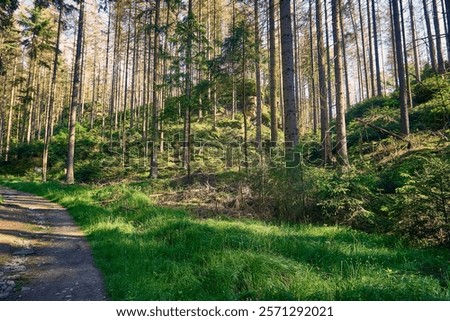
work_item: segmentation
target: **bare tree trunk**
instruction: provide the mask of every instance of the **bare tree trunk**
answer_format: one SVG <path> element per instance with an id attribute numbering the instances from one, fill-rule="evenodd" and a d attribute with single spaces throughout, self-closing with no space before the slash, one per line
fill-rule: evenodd
<path id="1" fill-rule="evenodd" d="M 327 89 L 328 103 L 329 123 L 333 117 L 333 108 L 332 95 L 331 74 L 331 57 L 330 50 L 331 52 L 331 47 L 329 43 L 329 38 L 328 23 L 325 23 L 325 31 L 327 54 L 326 59 L 327 57 Z M 325 22 L 327 22 L 328 13 L 327 10 L 327 1 L 324 1 L 324 8 Z"/>
<path id="2" fill-rule="evenodd" d="M 53 123 L 53 118 L 55 99 L 55 95 L 57 75 L 59 53 L 60 41 L 60 37 L 62 25 L 62 14 L 63 6 L 60 4 L 59 11 L 57 37 L 54 56 L 52 75 L 51 81 L 50 92 L 50 96 L 48 108 L 48 113 L 46 119 L 45 127 L 44 144 L 43 158 L 42 167 L 42 179 L 45 183 L 47 179 L 48 155 L 51 139 L 51 135 Z"/>
<path id="3" fill-rule="evenodd" d="M 373 56 L 372 35 L 371 17 L 370 8 L 370 4 L 368 0 L 367 2 L 367 22 L 368 32 L 369 52 L 369 62 L 371 86 L 371 97 L 375 96 L 375 75 L 373 65 Z"/>
<path id="4" fill-rule="evenodd" d="M 129 67 L 129 55 L 131 40 L 131 4 L 130 6 L 128 22 L 127 39 L 125 57 L 125 67 L 124 86 L 123 84 L 124 91 L 124 95 L 122 125 L 122 165 L 124 168 L 127 161 L 126 157 L 127 139 L 127 115 L 128 93 L 128 81 L 129 75 L 128 77 L 129 71 L 128 73 Z"/>
<path id="5" fill-rule="evenodd" d="M 431 24 L 428 11 L 427 4 L 426 0 L 423 0 L 423 4 L 424 16 L 426 24 L 428 43 L 428 44 L 430 55 L 430 60 L 432 69 L 436 72 L 438 71 L 437 67 L 436 58 L 436 51 L 431 28 Z M 397 5 L 398 7 L 398 2 Z"/>
<path id="6" fill-rule="evenodd" d="M 416 33 L 414 17 L 414 10 L 412 0 L 409 0 L 409 8 L 411 27 L 411 31 L 413 50 L 414 59 L 415 75 L 416 81 L 421 81 L 420 68 L 419 58 L 418 51 L 417 37 Z"/>
<path id="7" fill-rule="evenodd" d="M 260 46 L 259 23 L 259 12 L 258 8 L 259 8 L 258 0 L 254 0 L 254 13 L 255 49 L 255 59 L 256 93 L 256 142 L 259 148 L 260 148 L 262 138 L 261 138 L 262 108 L 261 89 L 260 54 Z"/>
<path id="8" fill-rule="evenodd" d="M 315 62 L 314 60 L 315 56 L 313 36 L 313 23 L 312 4 L 313 0 L 309 0 L 309 9 L 308 13 L 309 19 L 309 31 L 310 67 L 310 81 L 311 87 L 310 87 L 312 115 L 313 131 L 314 134 L 317 134 L 318 127 L 317 118 L 317 110 L 316 101 L 317 103 L 316 94 L 315 71 Z"/>
<path id="9" fill-rule="evenodd" d="M 291 20 L 291 15 L 290 0 L 280 0 L 281 45 L 282 49 L 283 91 L 284 102 L 285 134 L 285 144 L 287 148 L 292 148 L 298 144 L 298 136 L 297 121 L 295 101 L 294 71 L 293 58 L 293 38 Z"/>
<path id="10" fill-rule="evenodd" d="M 403 56 L 401 38 L 401 29 L 400 24 L 398 0 L 392 0 L 392 8 L 394 25 L 394 29 L 396 48 L 396 56 L 398 72 L 399 82 L 399 93 L 401 116 L 401 130 L 404 135 L 409 135 L 409 118 L 408 114 L 406 92 L 405 73 L 403 61 Z"/>
<path id="11" fill-rule="evenodd" d="M 188 101 L 186 108 L 185 115 L 184 138 L 184 165 L 187 172 L 187 180 L 190 181 L 191 177 L 191 106 L 190 108 L 191 103 L 192 93 L 191 94 L 192 86 L 192 81 L 191 77 L 192 73 L 192 33 L 194 20 L 193 11 L 192 7 L 193 7 L 192 0 L 188 0 L 188 28 L 191 34 L 187 36 L 186 53 L 186 73 L 185 94 Z"/>
<path id="12" fill-rule="evenodd" d="M 450 0 L 445 0 L 445 6 L 446 26 L 447 26 L 446 30 L 447 48 L 447 60 L 450 61 Z"/>
<path id="13" fill-rule="evenodd" d="M 342 85 L 342 59 L 341 38 L 340 40 L 341 33 L 340 29 L 341 25 L 340 21 L 341 17 L 341 0 L 331 0 L 332 10 L 332 22 L 334 45 L 334 62 L 335 76 L 336 98 L 336 123 L 337 145 L 337 149 L 338 161 L 341 166 L 346 166 L 349 164 L 348 160 L 346 130 L 345 115 L 346 108 Z"/>
<path id="14" fill-rule="evenodd" d="M 136 86 L 136 74 L 138 73 L 137 68 L 137 57 L 138 45 L 139 43 L 138 38 L 136 10 L 136 5 L 134 8 L 134 18 L 133 16 L 134 21 L 133 44 L 132 68 L 132 70 L 131 91 L 130 108 L 130 128 L 133 128 L 134 124 L 135 113 L 136 95 L 136 88 L 139 86 Z"/>
<path id="15" fill-rule="evenodd" d="M 159 138 L 158 123 L 158 118 L 160 106 L 160 100 L 159 93 L 160 95 L 159 82 L 159 38 L 160 28 L 159 24 L 160 14 L 160 0 L 156 0 L 155 5 L 155 14 L 153 46 L 154 46 L 153 63 L 153 98 L 152 121 L 152 140 L 151 161 L 151 165 L 150 178 L 158 178 L 158 146 L 157 146 Z"/>
<path id="16" fill-rule="evenodd" d="M 356 23 L 354 17 L 353 7 L 351 7 L 349 11 L 353 30 L 355 37 L 356 53 L 357 65 L 358 85 L 358 89 L 359 97 L 357 97 L 357 102 L 363 99 L 363 86 L 362 75 L 361 56 L 359 42 L 358 37 L 358 33 Z"/>
<path id="17" fill-rule="evenodd" d="M 377 96 L 382 96 L 381 74 L 380 69 L 380 65 L 378 47 L 378 37 L 377 22 L 376 13 L 375 0 L 371 0 L 372 4 L 372 18 L 373 26 L 374 44 L 375 60 L 376 80 L 377 92 Z"/>
<path id="18" fill-rule="evenodd" d="M 437 63 L 438 71 L 439 74 L 443 74 L 445 71 L 444 61 L 442 53 L 442 44 L 441 37 L 439 20 L 438 13 L 437 2 L 436 0 L 432 0 L 433 17 L 433 21 L 435 30 L 436 38 Z"/>
<path id="19" fill-rule="evenodd" d="M 346 106 L 350 106 L 350 96 L 349 83 L 350 83 L 349 79 L 347 63 L 347 51 L 345 34 L 344 29 L 344 25 L 342 16 L 342 12 L 341 14 L 340 20 L 341 28 L 341 39 L 342 43 L 341 47 L 342 51 L 342 57 L 344 78 L 345 96 L 346 102 Z"/>
<path id="20" fill-rule="evenodd" d="M 271 126 L 271 143 L 276 144 L 278 138 L 277 125 L 277 115 L 276 92 L 276 48 L 275 25 L 275 4 L 274 0 L 269 0 L 269 78 L 270 96 Z"/>
<path id="21" fill-rule="evenodd" d="M 92 83 L 92 87 L 91 106 L 90 121 L 89 125 L 89 129 L 92 130 L 94 126 L 94 122 L 96 115 L 97 110 L 96 108 L 97 104 L 96 91 L 97 90 L 96 85 L 97 61 L 98 50 L 97 43 L 95 43 L 94 56 L 93 64 Z"/>
<path id="22" fill-rule="evenodd" d="M 82 48 L 83 39 L 84 17 L 84 8 L 85 4 L 84 0 L 80 0 L 80 4 L 78 26 L 78 33 L 75 60 L 73 80 L 73 86 L 71 106 L 69 128 L 69 136 L 68 145 L 67 164 L 66 181 L 69 185 L 74 183 L 74 167 L 75 145 L 76 119 L 77 114 L 77 110 L 79 106 L 80 73 Z"/>
<path id="23" fill-rule="evenodd" d="M 321 0 L 316 0 L 316 29 L 317 43 L 318 65 L 319 89 L 320 116 L 321 132 L 322 154 L 322 158 L 325 165 L 329 163 L 331 154 L 331 139 L 329 129 L 329 118 L 327 104 L 327 93 L 325 72 L 324 53 L 324 47 L 322 27 L 322 13 Z"/>
<path id="24" fill-rule="evenodd" d="M 9 161 L 9 156 L 11 137 L 12 128 L 13 110 L 14 105 L 15 101 L 15 94 L 16 84 L 15 84 L 17 68 L 17 57 L 16 59 L 15 57 L 14 62 L 12 81 L 11 90 L 10 103 L 8 115 L 8 120 L 6 138 L 5 157 L 5 161 Z"/>
<path id="25" fill-rule="evenodd" d="M 113 56 L 112 75 L 111 88 L 109 106 L 109 133 L 110 147 L 112 147 L 113 141 L 113 137 L 114 111 L 117 109 L 115 105 L 116 103 L 116 93 L 118 69 L 118 51 L 119 25 L 120 22 L 118 13 L 116 12 L 115 22 L 114 27 L 114 45 Z"/>
<path id="26" fill-rule="evenodd" d="M 412 106 L 412 97 L 409 72 L 408 73 L 409 68 L 408 57 L 406 45 L 406 41 L 405 26 L 404 20 L 403 7 L 402 0 L 399 1 L 400 7 L 401 29 L 402 36 L 403 42 L 404 62 L 405 74 L 406 84 L 407 106 L 407 108 Z"/>
<path id="27" fill-rule="evenodd" d="M 102 128 L 101 132 L 103 137 L 105 133 L 105 108 L 107 103 L 106 102 L 107 91 L 108 79 L 109 61 L 110 41 L 111 14 L 110 7 L 108 10 L 108 22 L 107 33 L 106 54 L 106 59 L 104 73 L 103 89 L 102 98 Z M 109 104 L 109 99 L 108 102 Z"/>
<path id="28" fill-rule="evenodd" d="M 390 22 L 391 26 L 390 31 L 391 31 L 392 55 L 392 61 L 394 69 L 395 88 L 397 88 L 399 87 L 398 80 L 398 71 L 396 57 L 396 48 L 394 30 L 394 25 L 392 9 L 392 5 L 390 4 L 389 3 L 390 17 Z"/>
<path id="29" fill-rule="evenodd" d="M 248 171 L 248 165 L 249 167 L 248 160 L 248 127 L 246 99 L 245 77 L 246 69 L 246 57 L 245 38 L 243 35 L 242 40 L 242 94 L 242 103 L 241 101 L 242 106 L 242 110 L 244 121 L 244 166 L 246 170 L 247 173 Z"/>
<path id="30" fill-rule="evenodd" d="M 364 74 L 365 86 L 366 94 L 365 98 L 369 98 L 370 96 L 369 92 L 370 92 L 369 88 L 368 71 L 366 53 L 366 47 L 365 42 L 366 44 L 365 35 L 365 31 L 362 13 L 361 4 L 361 0 L 358 0 L 358 8 L 360 27 L 361 37 L 362 49 L 363 55 L 362 53 L 364 69 Z"/>

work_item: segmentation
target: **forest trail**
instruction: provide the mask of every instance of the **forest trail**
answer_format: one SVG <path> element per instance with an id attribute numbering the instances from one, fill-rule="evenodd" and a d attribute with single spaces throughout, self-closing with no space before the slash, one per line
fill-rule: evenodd
<path id="1" fill-rule="evenodd" d="M 34 195 L 0 187 L 0 194 L 4 201 L 0 205 L 0 300 L 20 300 L 29 301 L 44 300 L 48 301 L 71 300 L 81 301 L 88 300 L 106 300 L 102 277 L 98 269 L 94 265 L 90 248 L 83 234 L 68 213 L 64 208 L 45 199 Z"/>

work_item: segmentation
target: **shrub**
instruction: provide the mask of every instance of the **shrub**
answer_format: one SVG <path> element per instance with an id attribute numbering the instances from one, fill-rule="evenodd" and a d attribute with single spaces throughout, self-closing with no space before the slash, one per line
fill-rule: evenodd
<path id="1" fill-rule="evenodd" d="M 320 202 L 318 203 L 322 212 L 326 217 L 329 222 L 336 224 L 343 224 L 365 230 L 373 230 L 375 226 L 375 216 L 370 207 L 371 202 L 375 197 L 377 177 L 369 172 L 359 172 L 354 168 L 349 168 L 343 172 L 335 171 L 327 182 L 323 184 L 320 193 Z"/>
<path id="2" fill-rule="evenodd" d="M 411 126 L 414 130 L 439 130 L 447 128 L 450 122 L 450 104 L 448 103 L 450 99 L 450 88 L 442 91 L 435 97 L 425 103 L 418 106 L 411 110 L 410 114 L 410 118 Z"/>
<path id="3" fill-rule="evenodd" d="M 413 89 L 413 94 L 414 102 L 417 104 L 425 103 L 433 98 L 442 91 L 446 89 L 450 86 L 448 79 L 443 78 L 440 76 L 433 76 L 423 80 L 415 85 Z"/>
<path id="4" fill-rule="evenodd" d="M 450 244 L 450 223 L 449 219 L 450 187 L 447 180 L 450 176 L 450 165 L 448 160 L 435 157 L 424 160 L 422 168 L 413 174 L 403 174 L 406 180 L 405 185 L 397 189 L 397 194 L 394 200 L 392 215 L 396 223 L 396 228 L 402 235 L 416 243 L 427 246 L 432 245 L 437 245 Z"/>

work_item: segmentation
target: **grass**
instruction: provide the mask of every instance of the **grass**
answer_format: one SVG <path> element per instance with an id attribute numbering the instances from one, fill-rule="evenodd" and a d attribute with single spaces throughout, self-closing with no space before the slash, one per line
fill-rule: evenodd
<path id="1" fill-rule="evenodd" d="M 87 186 L 68 186 L 53 182 L 47 183 L 29 183 L 17 181 L 0 180 L 3 185 L 43 196 L 66 207 L 85 232 L 92 247 L 96 263 L 103 273 L 109 297 L 113 300 L 450 300 L 450 252 L 444 249 L 416 249 L 405 247 L 397 239 L 385 236 L 371 235 L 340 227 L 330 227 L 274 225 L 257 221 L 220 219 L 199 219 L 182 210 L 154 206 L 145 195 L 132 187 L 124 185 L 113 185 L 105 187 Z"/>

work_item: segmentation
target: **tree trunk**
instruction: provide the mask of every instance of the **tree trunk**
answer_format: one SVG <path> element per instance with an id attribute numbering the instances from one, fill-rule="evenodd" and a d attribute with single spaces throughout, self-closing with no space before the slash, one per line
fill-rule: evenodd
<path id="1" fill-rule="evenodd" d="M 377 96 L 382 96 L 381 74 L 380 69 L 380 65 L 378 47 L 378 37 L 377 22 L 376 13 L 375 0 L 371 0 L 372 4 L 372 18 L 373 26 L 374 44 L 375 60 L 376 80 L 377 92 Z"/>
<path id="2" fill-rule="evenodd" d="M 150 178 L 158 178 L 158 142 L 159 138 L 158 123 L 158 119 L 160 104 L 160 100 L 159 93 L 160 95 L 159 82 L 159 44 L 160 36 L 159 38 L 160 30 L 159 22 L 160 16 L 160 0 L 156 0 L 155 5 L 155 14 L 153 46 L 153 90 L 152 129 L 152 140 L 151 161 L 151 165 Z"/>
<path id="3" fill-rule="evenodd" d="M 332 12 L 332 22 L 334 45 L 334 59 L 336 102 L 336 123 L 337 145 L 337 149 L 338 161 L 341 166 L 347 166 L 348 162 L 347 143 L 346 132 L 345 113 L 346 109 L 344 95 L 342 85 L 342 59 L 341 38 L 340 40 L 341 32 L 340 28 L 341 24 L 340 22 L 341 16 L 341 0 L 331 0 Z"/>
<path id="4" fill-rule="evenodd" d="M 406 85 L 407 103 L 407 108 L 412 106 L 412 95 L 411 91 L 410 78 L 408 70 L 409 70 L 408 55 L 407 53 L 406 42 L 405 25 L 404 20 L 403 7 L 402 0 L 399 1 L 400 9 L 401 27 L 403 43 L 404 62 L 405 74 Z"/>
<path id="5" fill-rule="evenodd" d="M 274 0 L 269 0 L 269 80 L 270 96 L 271 126 L 271 140 L 272 144 L 276 144 L 278 139 L 277 124 L 277 115 L 276 92 L 276 47 L 275 24 L 275 4 Z"/>
<path id="6" fill-rule="evenodd" d="M 428 11 L 427 4 L 426 0 L 423 0 L 423 4 L 424 16 L 426 24 L 429 53 L 430 53 L 430 58 L 431 66 L 434 72 L 438 71 L 437 67 L 436 58 L 436 51 L 431 28 L 431 24 Z M 397 5 L 398 7 L 398 2 Z"/>
<path id="7" fill-rule="evenodd" d="M 450 61 L 450 0 L 445 0 L 445 8 L 446 24 L 447 28 L 446 28 L 447 50 L 447 60 Z"/>
<path id="8" fill-rule="evenodd" d="M 16 59 L 15 57 L 14 62 L 12 81 L 11 90 L 10 103 L 8 115 L 7 131 L 6 135 L 5 160 L 5 161 L 9 161 L 9 156 L 11 137 L 12 128 L 13 110 L 14 105 L 15 101 L 15 90 L 16 84 L 15 84 L 17 68 L 17 57 Z"/>
<path id="9" fill-rule="evenodd" d="M 375 75 L 373 65 L 374 65 L 373 60 L 373 56 L 372 35 L 372 28 L 371 21 L 370 4 L 368 0 L 367 2 L 367 21 L 368 33 L 369 53 L 369 63 L 371 86 L 371 97 L 375 96 Z"/>
<path id="10" fill-rule="evenodd" d="M 350 83 L 349 79 L 347 63 L 347 51 L 345 34 L 344 29 L 344 25 L 342 16 L 342 12 L 341 14 L 340 20 L 341 28 L 341 39 L 342 43 L 341 44 L 343 68 L 344 79 L 343 84 L 344 82 L 345 92 L 346 106 L 350 106 L 350 96 L 349 83 Z"/>
<path id="11" fill-rule="evenodd" d="M 62 13 L 63 7 L 64 6 L 60 5 L 59 12 L 57 34 L 56 44 L 55 48 L 53 66 L 51 82 L 50 91 L 50 96 L 47 115 L 45 124 L 44 145 L 43 157 L 42 168 L 42 179 L 45 183 L 47 179 L 48 155 L 51 139 L 51 135 L 53 123 L 53 118 L 55 99 L 55 95 L 57 75 L 59 53 L 60 41 L 60 37 L 62 25 Z"/>
<path id="12" fill-rule="evenodd" d="M 327 87 L 328 105 L 329 123 L 333 117 L 333 109 L 332 94 L 331 75 L 332 77 L 331 68 L 331 57 L 330 50 L 331 52 L 331 47 L 329 43 L 329 34 L 328 23 L 325 23 L 325 31 L 327 54 L 326 59 L 327 57 Z M 328 13 L 327 10 L 327 1 L 324 1 L 324 6 L 325 22 L 327 22 Z"/>
<path id="13" fill-rule="evenodd" d="M 398 73 L 399 81 L 399 93 L 401 116 L 401 130 L 404 135 L 409 135 L 409 120 L 407 107 L 406 88 L 405 77 L 405 73 L 403 61 L 403 52 L 401 38 L 401 31 L 400 24 L 398 0 L 392 0 L 392 10 L 393 14 L 394 30 L 396 49 L 396 56 Z"/>
<path id="14" fill-rule="evenodd" d="M 261 135 L 262 112 L 261 85 L 260 62 L 260 47 L 259 24 L 259 13 L 258 9 L 259 7 L 258 0 L 254 0 L 254 15 L 255 49 L 255 56 L 256 90 L 256 142 L 259 148 L 261 147 L 262 133 Z"/>
<path id="15" fill-rule="evenodd" d="M 312 114 L 313 134 L 316 135 L 318 130 L 317 115 L 317 110 L 316 101 L 317 103 L 316 94 L 315 69 L 315 54 L 313 36 L 313 28 L 312 7 L 313 0 L 309 0 L 309 8 L 308 12 L 309 18 L 309 40 L 310 58 L 309 56 L 310 62 L 310 89 L 309 87 L 311 106 L 312 110 Z"/>
<path id="16" fill-rule="evenodd" d="M 392 61 L 394 69 L 395 88 L 399 88 L 397 71 L 396 50 L 395 40 L 394 29 L 394 25 L 392 9 L 392 5 L 390 4 L 389 3 L 390 21 L 391 26 L 390 31 L 391 31 L 392 55 Z"/>
<path id="17" fill-rule="evenodd" d="M 191 77 L 192 73 L 192 49 L 193 25 L 194 21 L 192 0 L 188 0 L 188 18 L 187 16 L 189 34 L 187 38 L 186 51 L 186 70 L 185 91 L 185 95 L 187 99 L 187 104 L 185 113 L 184 136 L 184 165 L 187 172 L 187 179 L 189 183 L 191 176 L 191 163 L 190 165 L 191 157 L 191 106 L 192 92 L 191 94 L 192 86 L 192 81 Z"/>
<path id="18" fill-rule="evenodd" d="M 102 128 L 101 132 L 103 137 L 105 133 L 105 108 L 107 103 L 106 101 L 107 91 L 108 81 L 109 59 L 110 44 L 111 22 L 111 16 L 110 7 L 108 10 L 108 20 L 107 33 L 106 54 L 106 59 L 104 73 L 103 89 L 102 98 Z M 108 103 L 109 105 L 109 100 Z"/>
<path id="19" fill-rule="evenodd" d="M 317 51 L 319 87 L 320 118 L 321 130 L 322 153 L 322 157 L 324 165 L 328 164 L 331 158 L 330 156 L 331 148 L 331 139 L 329 131 L 329 118 L 327 104 L 327 92 L 325 71 L 324 54 L 324 47 L 322 27 L 322 13 L 321 0 L 316 0 L 316 25 L 317 47 Z"/>
<path id="20" fill-rule="evenodd" d="M 349 11 L 350 15 L 351 22 L 353 30 L 355 36 L 354 37 L 356 48 L 357 69 L 358 83 L 358 91 L 356 95 L 356 102 L 360 101 L 364 99 L 363 96 L 364 91 L 363 90 L 363 81 L 361 59 L 360 47 L 358 37 L 358 33 L 356 24 L 354 16 L 353 7 L 351 7 Z"/>
<path id="21" fill-rule="evenodd" d="M 291 20 L 291 15 L 290 0 L 280 0 L 280 16 L 281 38 L 282 56 L 283 86 L 285 129 L 285 144 L 287 148 L 292 148 L 298 144 L 298 136 L 297 121 L 295 101 L 294 71 L 293 58 L 293 40 Z"/>
<path id="22" fill-rule="evenodd" d="M 412 0 L 409 0 L 409 10 L 410 14 L 411 30 L 412 41 L 414 60 L 415 75 L 416 81 L 420 82 L 421 81 L 420 68 L 419 56 L 418 51 L 418 47 L 416 31 L 414 17 L 414 10 Z"/>
<path id="23" fill-rule="evenodd" d="M 128 95 L 129 61 L 129 56 L 131 40 L 131 6 L 130 4 L 128 23 L 127 38 L 125 54 L 125 71 L 123 89 L 124 87 L 123 104 L 122 130 L 122 165 L 124 168 L 127 161 L 126 157 L 127 143 L 127 113 Z"/>
<path id="24" fill-rule="evenodd" d="M 76 49 L 74 70 L 73 79 L 73 85 L 71 105 L 70 115 L 69 130 L 67 161 L 66 181 L 69 185 L 74 183 L 74 167 L 75 145 L 76 123 L 77 110 L 79 106 L 80 73 L 82 48 L 83 39 L 84 17 L 84 8 L 85 4 L 84 0 L 80 0 L 80 7 L 79 12 L 77 44 Z"/>
<path id="25" fill-rule="evenodd" d="M 433 17 L 433 21 L 435 30 L 436 38 L 436 43 L 437 63 L 438 73 L 442 75 L 445 71 L 444 61 L 442 53 L 442 45 L 440 27 L 438 13 L 437 2 L 436 0 L 432 0 Z"/>
<path id="26" fill-rule="evenodd" d="M 365 99 L 369 98 L 370 96 L 369 92 L 370 92 L 369 88 L 368 71 L 366 53 L 366 48 L 365 31 L 362 13 L 361 2 L 361 0 L 358 0 L 358 10 L 360 26 L 361 37 L 362 49 L 362 53 L 364 70 L 365 90 L 366 94 Z"/>

